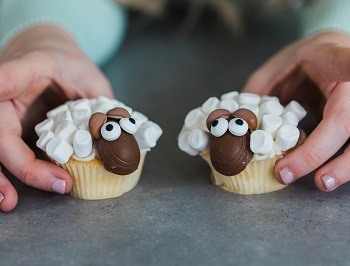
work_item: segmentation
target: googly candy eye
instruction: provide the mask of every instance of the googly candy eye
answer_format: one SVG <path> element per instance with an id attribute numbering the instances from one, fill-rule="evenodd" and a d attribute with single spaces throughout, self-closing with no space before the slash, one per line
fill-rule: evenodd
<path id="1" fill-rule="evenodd" d="M 248 123 L 244 120 L 240 118 L 235 118 L 231 119 L 228 126 L 229 130 L 233 135 L 238 136 L 242 136 L 246 134 L 248 130 Z"/>
<path id="2" fill-rule="evenodd" d="M 228 128 L 228 121 L 224 118 L 218 118 L 212 122 L 211 128 L 210 130 L 213 136 L 214 135 L 216 137 L 220 137 L 225 134 Z"/>
<path id="3" fill-rule="evenodd" d="M 110 122 L 106 122 L 101 128 L 101 134 L 103 138 L 107 141 L 113 141 L 117 139 L 121 134 L 121 129 L 118 123 L 117 122 L 109 121 Z"/>
<path id="4" fill-rule="evenodd" d="M 123 130 L 130 134 L 134 134 L 137 130 L 136 122 L 134 118 L 121 118 L 119 122 L 120 125 Z"/>

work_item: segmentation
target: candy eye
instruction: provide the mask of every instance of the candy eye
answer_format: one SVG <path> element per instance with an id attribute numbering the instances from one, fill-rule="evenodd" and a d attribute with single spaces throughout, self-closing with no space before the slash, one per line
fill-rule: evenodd
<path id="1" fill-rule="evenodd" d="M 121 118 L 119 122 L 120 125 L 123 130 L 130 134 L 134 134 L 137 130 L 136 122 L 134 118 Z"/>
<path id="2" fill-rule="evenodd" d="M 110 122 L 106 122 L 101 128 L 101 134 L 104 140 L 105 139 L 107 141 L 113 141 L 117 139 L 121 134 L 121 129 L 118 123 L 111 121 Z"/>
<path id="3" fill-rule="evenodd" d="M 213 121 L 211 126 L 211 130 L 210 130 L 213 136 L 214 135 L 216 137 L 220 137 L 225 134 L 228 128 L 228 121 L 224 118 L 219 118 Z"/>
<path id="4" fill-rule="evenodd" d="M 235 118 L 231 119 L 228 126 L 229 130 L 233 135 L 238 136 L 242 136 L 246 134 L 248 130 L 248 123 L 244 120 L 240 118 Z"/>

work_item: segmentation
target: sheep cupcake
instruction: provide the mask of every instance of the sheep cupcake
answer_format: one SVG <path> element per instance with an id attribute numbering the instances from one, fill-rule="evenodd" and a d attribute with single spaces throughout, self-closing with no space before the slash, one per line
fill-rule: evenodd
<path id="1" fill-rule="evenodd" d="M 73 185 L 70 195 L 83 199 L 105 199 L 119 196 L 135 187 L 140 177 L 146 153 L 155 146 L 157 141 L 162 134 L 162 130 L 156 123 L 149 121 L 147 117 L 118 101 L 104 97 L 100 97 L 96 99 L 82 99 L 68 102 L 48 112 L 46 119 L 34 128 L 39 138 L 36 145 L 44 151 L 51 160 L 61 166 L 69 172 L 73 180 Z"/>
<path id="2" fill-rule="evenodd" d="M 240 194 L 260 194 L 280 190 L 286 186 L 277 182 L 273 175 L 273 170 L 276 163 L 282 156 L 301 143 L 306 136 L 298 127 L 299 121 L 305 117 L 306 111 L 298 102 L 292 101 L 284 108 L 277 97 L 267 96 L 261 96 L 249 93 L 240 93 L 234 91 L 222 95 L 220 99 L 213 97 L 209 98 L 203 105 L 189 112 L 185 119 L 185 123 L 178 137 L 178 144 L 180 149 L 192 156 L 199 155 L 208 163 L 211 169 L 211 179 L 213 183 L 223 189 Z"/>

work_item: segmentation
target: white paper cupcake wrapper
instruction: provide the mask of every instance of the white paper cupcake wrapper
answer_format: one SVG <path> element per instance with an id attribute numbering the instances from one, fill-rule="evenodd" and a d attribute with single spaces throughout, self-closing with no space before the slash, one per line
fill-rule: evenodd
<path id="1" fill-rule="evenodd" d="M 275 178 L 273 174 L 274 167 L 276 163 L 282 156 L 277 156 L 273 158 L 259 161 L 253 161 L 248 164 L 244 171 L 234 176 L 226 176 L 219 173 L 214 169 L 211 163 L 209 153 L 201 154 L 202 158 L 208 163 L 212 171 L 211 175 L 211 179 L 213 184 L 223 189 L 234 193 L 246 195 L 259 194 L 267 193 L 283 189 L 287 186 L 280 184 Z"/>
<path id="2" fill-rule="evenodd" d="M 118 197 L 134 188 L 136 186 L 141 174 L 145 157 L 142 155 L 138 169 L 134 172 L 128 175 L 117 175 L 110 172 L 106 171 L 101 162 L 95 160 L 88 162 L 70 160 L 63 166 L 70 174 L 72 176 L 73 182 L 72 190 L 70 191 L 70 195 L 77 198 L 91 200 L 104 199 Z"/>

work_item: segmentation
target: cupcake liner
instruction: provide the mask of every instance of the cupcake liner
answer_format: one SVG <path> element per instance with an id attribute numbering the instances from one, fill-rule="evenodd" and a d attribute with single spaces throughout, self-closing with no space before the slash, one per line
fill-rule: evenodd
<path id="1" fill-rule="evenodd" d="M 102 162 L 97 158 L 90 161 L 79 161 L 72 158 L 65 164 L 62 166 L 71 174 L 73 181 L 73 185 L 69 194 L 74 197 L 82 199 L 91 200 L 105 199 L 109 198 L 118 197 L 134 188 L 136 186 L 141 174 L 145 156 L 142 156 L 137 170 L 129 175 L 117 175 L 107 171 L 103 166 Z"/>
<path id="2" fill-rule="evenodd" d="M 273 158 L 259 161 L 253 161 L 249 163 L 245 169 L 240 173 L 234 176 L 226 176 L 221 174 L 214 169 L 211 163 L 210 158 L 210 153 L 201 154 L 202 158 L 208 163 L 211 169 L 211 180 L 213 184 L 223 189 L 234 193 L 246 195 L 261 194 L 275 191 L 280 190 L 287 186 L 279 183 L 275 178 L 273 174 L 274 167 L 276 163 L 283 156 L 277 156 Z"/>

